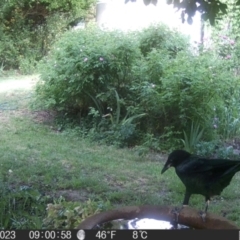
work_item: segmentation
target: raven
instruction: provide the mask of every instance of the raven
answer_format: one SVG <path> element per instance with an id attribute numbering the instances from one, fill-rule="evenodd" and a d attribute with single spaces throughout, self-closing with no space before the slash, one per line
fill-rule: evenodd
<path id="1" fill-rule="evenodd" d="M 204 196 L 206 201 L 205 210 L 203 215 L 206 216 L 207 211 L 209 204 L 210 198 L 216 195 L 220 195 L 224 188 L 228 186 L 236 172 L 240 171 L 240 161 L 236 160 L 214 159 L 206 159 L 189 153 L 183 150 L 174 150 L 169 156 L 167 161 L 162 169 L 161 174 L 162 174 L 169 168 L 174 166 L 176 173 L 186 187 L 185 194 L 183 202 L 183 206 L 188 204 L 190 198 L 192 194 L 200 194 Z"/>

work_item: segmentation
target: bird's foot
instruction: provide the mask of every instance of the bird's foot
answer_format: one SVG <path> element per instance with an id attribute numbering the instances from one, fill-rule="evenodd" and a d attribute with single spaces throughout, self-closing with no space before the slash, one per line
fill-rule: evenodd
<path id="1" fill-rule="evenodd" d="M 205 211 L 200 211 L 199 214 L 203 222 L 206 222 L 206 215 L 207 215 Z"/>
<path id="2" fill-rule="evenodd" d="M 179 215 L 184 206 L 180 207 L 182 208 L 176 207 L 174 207 L 171 211 L 171 212 L 174 216 L 173 223 L 174 229 L 177 229 L 178 227 Z"/>
<path id="3" fill-rule="evenodd" d="M 223 210 L 221 212 L 222 217 L 226 217 L 227 213 L 228 215 L 227 211 Z"/>

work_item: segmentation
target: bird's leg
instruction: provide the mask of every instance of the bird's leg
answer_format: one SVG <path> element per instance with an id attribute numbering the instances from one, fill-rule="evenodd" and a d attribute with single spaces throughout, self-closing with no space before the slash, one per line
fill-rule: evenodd
<path id="1" fill-rule="evenodd" d="M 178 223 L 179 215 L 183 208 L 188 205 L 191 194 L 187 191 L 185 193 L 183 204 L 181 208 L 177 207 L 176 207 L 173 209 L 172 209 L 171 213 L 174 214 L 174 218 L 173 222 L 174 228 L 177 228 Z"/>
<path id="2" fill-rule="evenodd" d="M 206 214 L 209 206 L 210 200 L 208 199 L 205 204 L 205 212 Z"/>
<path id="3" fill-rule="evenodd" d="M 204 212 L 202 211 L 200 211 L 200 215 L 202 219 L 203 222 L 207 221 L 206 220 L 206 216 L 210 201 L 210 199 L 208 198 L 206 198 L 205 208 Z"/>
<path id="4" fill-rule="evenodd" d="M 179 228 L 178 227 L 178 223 L 179 215 L 182 210 L 185 206 L 186 205 L 182 205 L 182 207 L 181 208 L 177 207 L 174 207 L 171 212 L 174 216 L 173 222 L 174 228 L 175 229 Z"/>
<path id="5" fill-rule="evenodd" d="M 223 210 L 221 212 L 222 217 L 226 217 L 227 213 L 227 211 Z"/>

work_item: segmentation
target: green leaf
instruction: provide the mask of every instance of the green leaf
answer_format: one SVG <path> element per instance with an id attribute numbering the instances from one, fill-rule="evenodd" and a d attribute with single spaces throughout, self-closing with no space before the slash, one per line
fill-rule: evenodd
<path id="1" fill-rule="evenodd" d="M 209 20 L 211 25 L 214 26 L 215 24 L 215 15 L 211 14 L 209 14 L 208 17 Z"/>
<path id="2" fill-rule="evenodd" d="M 222 2 L 219 6 L 220 10 L 224 13 L 222 14 L 227 14 L 227 5 L 226 4 L 222 4 Z"/>
<path id="3" fill-rule="evenodd" d="M 145 113 L 141 114 L 135 115 L 126 119 L 123 119 L 122 124 L 123 125 L 131 123 L 134 119 L 140 118 L 147 115 L 148 114 Z"/>
<path id="4" fill-rule="evenodd" d="M 116 124 L 120 123 L 119 122 L 120 116 L 121 107 L 120 106 L 120 99 L 118 94 L 116 90 L 115 91 L 114 89 L 117 103 L 117 109 Z"/>
<path id="5" fill-rule="evenodd" d="M 186 151 L 193 152 L 193 151 L 196 146 L 196 145 L 200 140 L 203 134 L 204 130 L 205 129 L 200 130 L 200 127 L 198 123 L 193 124 L 193 122 L 192 121 L 191 128 L 188 136 L 185 131 L 183 131 L 184 139 L 181 139 L 182 143 L 183 141 L 184 148 Z"/>

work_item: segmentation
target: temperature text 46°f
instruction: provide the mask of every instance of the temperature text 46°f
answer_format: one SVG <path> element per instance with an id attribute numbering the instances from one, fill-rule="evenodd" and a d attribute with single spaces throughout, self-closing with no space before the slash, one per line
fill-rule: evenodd
<path id="1" fill-rule="evenodd" d="M 97 238 L 100 239 L 110 239 L 108 238 L 113 239 L 114 239 L 114 236 L 116 236 L 116 231 L 98 231 L 96 235 Z"/>

